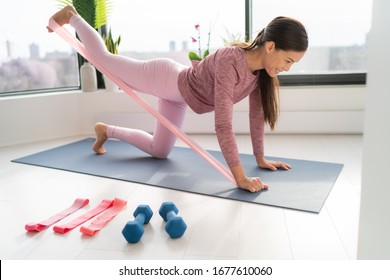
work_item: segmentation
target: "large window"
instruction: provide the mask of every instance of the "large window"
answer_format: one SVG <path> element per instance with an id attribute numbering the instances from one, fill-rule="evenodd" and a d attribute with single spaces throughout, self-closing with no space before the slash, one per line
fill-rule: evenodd
<path id="1" fill-rule="evenodd" d="M 121 35 L 122 39 L 119 49 L 120 54 L 140 59 L 148 59 L 158 57 L 169 57 L 189 66 L 188 51 L 198 52 L 199 44 L 198 31 L 200 31 L 200 45 L 203 53 L 207 49 L 208 35 L 210 31 L 210 52 L 233 40 L 244 40 L 249 31 L 252 38 L 275 17 L 281 15 L 295 17 L 304 23 L 309 33 L 310 44 L 308 52 L 300 62 L 292 67 L 290 72 L 281 76 L 281 80 L 302 81 L 310 81 L 324 76 L 328 83 L 344 83 L 346 79 L 356 79 L 364 83 L 365 79 L 367 52 L 367 39 L 370 28 L 372 0 L 298 0 L 294 1 L 286 0 L 235 0 L 231 1 L 221 0 L 199 0 L 195 1 L 181 0 L 146 0 L 142 1 L 112 0 L 113 6 L 110 14 L 108 27 L 112 29 L 113 37 Z M 79 78 L 77 56 L 68 44 L 55 34 L 49 34 L 46 30 L 48 18 L 57 11 L 59 1 L 55 0 L 28 1 L 24 0 L 13 0 L 4 7 L 0 23 L 2 27 L 0 46 L 0 93 L 39 92 L 50 89 L 79 88 Z M 249 29 L 246 23 L 249 16 L 252 23 Z M 194 27 L 199 25 L 199 30 Z M 247 7 L 251 7 L 249 13 Z"/>
<path id="2" fill-rule="evenodd" d="M 255 37 L 256 31 L 260 30 L 270 21 L 277 16 L 287 16 L 296 18 L 305 24 L 309 35 L 309 48 L 306 55 L 298 64 L 294 65 L 287 74 L 302 74 L 307 75 L 320 74 L 331 75 L 332 79 L 337 79 L 336 74 L 345 77 L 355 76 L 359 77 L 359 73 L 366 73 L 367 51 L 367 39 L 371 24 L 371 18 L 372 0 L 298 0 L 294 1 L 284 0 L 264 1 L 266 0 L 252 0 L 253 10 L 253 32 Z"/>
<path id="3" fill-rule="evenodd" d="M 79 83 L 77 61 L 77 56 L 65 42 L 55 34 L 49 34 L 46 29 L 49 17 L 58 10 L 58 1 L 54 0 L 26 1 L 28 0 L 14 0 L 2 4 L 2 15 L 0 18 L 1 33 L 0 42 L 0 94 L 5 93 L 18 93 L 28 91 L 42 91 L 55 88 L 58 89 L 71 87 L 75 88 L 79 88 Z"/>
<path id="4" fill-rule="evenodd" d="M 184 64 L 190 64 L 188 57 L 188 52 L 193 51 L 197 53 L 199 45 L 198 32 L 194 26 L 199 25 L 201 50 L 203 54 L 207 47 L 208 35 L 210 30 L 210 51 L 215 50 L 231 40 L 238 39 L 244 40 L 245 28 L 245 1 L 207 0 L 190 1 L 186 0 L 169 0 L 165 1 L 159 0 L 132 1 L 124 0 L 114 0 L 112 14 L 109 21 L 114 37 L 122 35 L 122 42 L 119 48 L 119 53 L 136 58 L 170 57 Z M 193 38 L 198 42 L 193 42 Z"/>
<path id="5" fill-rule="evenodd" d="M 201 41 L 203 48 L 206 44 L 207 34 L 210 25 L 212 27 L 211 38 L 211 50 L 223 46 L 225 40 L 239 39 L 244 41 L 245 29 L 245 3 L 252 2 L 252 10 L 248 12 L 252 17 L 251 36 L 252 38 L 275 17 L 282 15 L 296 18 L 304 23 L 309 34 L 310 44 L 309 50 L 301 62 L 293 66 L 287 74 L 306 76 L 312 79 L 311 75 L 334 74 L 350 79 L 349 74 L 355 74 L 359 78 L 361 73 L 366 73 L 367 49 L 367 37 L 370 29 L 372 0 L 295 0 L 272 0 L 232 1 L 228 2 L 221 0 L 216 1 L 200 0 L 195 2 L 175 0 L 166 1 L 154 0 L 131 2 L 124 0 L 116 0 L 114 7 L 115 17 L 109 20 L 115 33 L 123 35 L 123 43 L 120 48 L 122 53 L 133 57 L 144 58 L 163 56 L 172 56 L 184 63 L 190 63 L 187 56 L 188 50 L 196 50 L 197 43 L 191 43 L 191 36 L 196 37 L 194 25 L 199 23 L 202 31 Z M 331 77 L 337 83 L 340 78 Z"/>

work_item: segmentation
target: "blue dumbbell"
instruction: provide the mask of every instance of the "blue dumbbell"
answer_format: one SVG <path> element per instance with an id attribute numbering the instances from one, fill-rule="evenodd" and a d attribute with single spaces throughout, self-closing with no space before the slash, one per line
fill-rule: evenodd
<path id="1" fill-rule="evenodd" d="M 177 214 L 179 211 L 175 204 L 171 202 L 164 202 L 161 206 L 159 210 L 160 215 L 164 220 L 167 223 L 165 227 L 165 231 L 168 233 L 171 238 L 177 238 L 182 237 L 188 227 L 182 218 L 177 216 Z"/>
<path id="2" fill-rule="evenodd" d="M 153 215 L 153 211 L 151 209 L 148 205 L 139 205 L 134 212 L 133 215 L 135 219 L 136 220 L 127 222 L 125 226 L 122 231 L 122 233 L 126 240 L 130 243 L 137 243 L 141 238 L 144 232 L 144 230 L 143 225 L 149 223 L 150 220 Z"/>

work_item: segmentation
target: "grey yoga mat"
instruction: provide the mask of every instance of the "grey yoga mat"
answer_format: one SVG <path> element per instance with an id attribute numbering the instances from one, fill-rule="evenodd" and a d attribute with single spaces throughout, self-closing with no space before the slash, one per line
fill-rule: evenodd
<path id="1" fill-rule="evenodd" d="M 74 172 L 149 185 L 194 193 L 248 202 L 319 213 L 342 169 L 342 164 L 284 158 L 266 157 L 267 159 L 278 160 L 291 164 L 293 168 L 287 171 L 283 170 L 273 171 L 258 168 L 253 155 L 241 154 L 240 157 L 247 176 L 259 177 L 265 182 L 270 185 L 270 189 L 256 193 L 252 193 L 239 189 L 216 170 L 210 164 L 189 148 L 175 147 L 168 159 L 155 159 L 144 153 L 133 146 L 126 143 L 114 140 L 109 140 L 104 144 L 107 151 L 106 155 L 96 155 L 91 148 L 95 138 L 88 138 L 82 140 L 13 160 L 12 162 L 22 163 Z M 215 157 L 224 163 L 224 159 L 222 153 L 218 151 L 208 151 Z"/>

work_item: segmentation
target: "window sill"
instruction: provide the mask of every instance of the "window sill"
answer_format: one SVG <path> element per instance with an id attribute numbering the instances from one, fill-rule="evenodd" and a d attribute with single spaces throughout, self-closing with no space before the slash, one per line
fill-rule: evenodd
<path id="1" fill-rule="evenodd" d="M 321 86 L 326 85 L 330 86 L 345 85 L 366 85 L 366 79 L 367 73 L 338 73 L 336 74 L 286 74 L 278 76 L 281 86 Z"/>

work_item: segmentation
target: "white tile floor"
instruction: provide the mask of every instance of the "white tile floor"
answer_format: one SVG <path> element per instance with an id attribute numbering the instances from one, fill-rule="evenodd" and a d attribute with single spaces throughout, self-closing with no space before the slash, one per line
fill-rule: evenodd
<path id="1" fill-rule="evenodd" d="M 79 174 L 9 162 L 13 159 L 84 138 L 83 136 L 0 148 L 0 218 L 1 222 L 0 235 L 0 259 L 172 259 L 267 259 L 271 260 L 356 259 L 357 247 L 361 175 L 362 135 L 266 135 L 266 155 L 342 163 L 345 165 L 320 214 L 315 214 L 216 198 Z M 94 237 L 83 237 L 78 228 L 64 235 L 55 234 L 51 228 L 36 234 L 27 233 L 24 229 L 25 223 L 34 221 L 38 222 L 69 206 L 77 196 L 90 198 L 90 209 L 104 199 L 121 198 L 128 201 L 125 209 Z M 145 234 L 138 244 L 128 244 L 121 234 L 124 224 L 132 218 L 132 213 L 137 205 L 142 203 L 148 203 L 155 212 L 150 224 L 145 227 Z M 163 222 L 156 212 L 163 201 L 176 202 L 188 226 L 186 234 L 181 239 L 171 240 L 165 232 Z M 214 136 L 206 135 L 197 135 L 192 137 L 206 149 L 218 149 L 218 145 Z M 243 153 L 251 153 L 251 144 L 248 136 L 242 135 L 238 137 L 239 150 Z M 64 221 L 72 219 L 89 208 L 86 207 Z"/>

